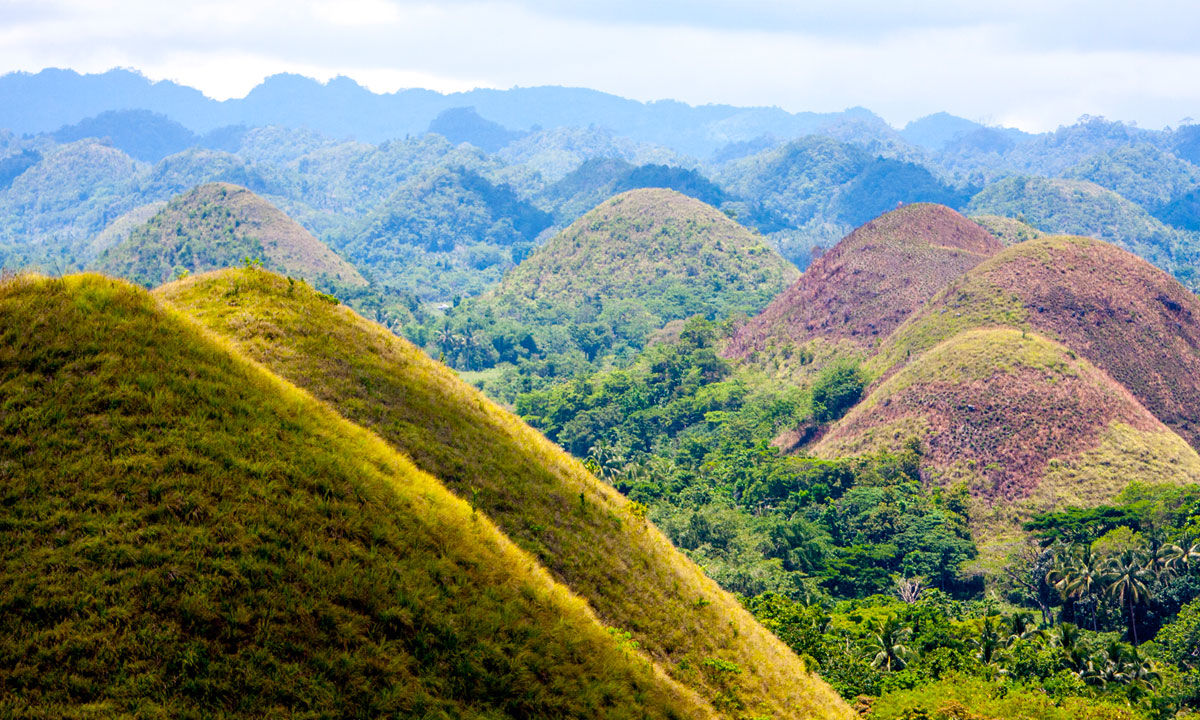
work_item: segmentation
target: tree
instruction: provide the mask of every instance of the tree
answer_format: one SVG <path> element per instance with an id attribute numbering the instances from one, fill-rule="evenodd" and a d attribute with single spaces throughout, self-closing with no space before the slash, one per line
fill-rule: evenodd
<path id="1" fill-rule="evenodd" d="M 1130 635 L 1134 645 L 1138 645 L 1135 610 L 1135 605 L 1144 602 L 1150 592 L 1148 586 L 1153 574 L 1143 553 L 1133 550 L 1126 550 L 1118 556 L 1111 558 L 1107 565 L 1109 584 L 1107 589 L 1108 593 L 1116 598 L 1120 604 L 1128 609 Z"/>
<path id="2" fill-rule="evenodd" d="M 868 640 L 868 648 L 872 656 L 871 666 L 875 668 L 882 668 L 889 672 L 903 669 L 914 652 L 907 644 L 910 640 L 912 635 L 911 628 L 903 627 L 896 616 L 891 616 L 885 621 L 878 622 Z"/>

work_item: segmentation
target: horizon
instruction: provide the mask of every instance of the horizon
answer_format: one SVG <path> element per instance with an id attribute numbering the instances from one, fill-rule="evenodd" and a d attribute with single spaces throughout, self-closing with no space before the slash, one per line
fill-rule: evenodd
<path id="1" fill-rule="evenodd" d="M 140 0 L 103 8 L 75 0 L 10 0 L 0 6 L 0 74 L 62 66 L 88 75 L 112 68 L 136 68 L 151 80 L 170 80 L 220 100 L 242 97 L 265 78 L 284 71 L 323 81 L 345 75 L 376 94 L 417 87 L 441 92 L 547 86 L 584 87 L 643 102 L 672 99 L 695 106 L 716 104 L 824 113 L 865 106 L 895 127 L 940 111 L 977 122 L 1042 133 L 1089 114 L 1152 128 L 1168 127 L 1199 113 L 1200 89 L 1191 80 L 1200 73 L 1200 51 L 1192 40 L 1200 30 L 1200 10 L 1181 0 L 1152 0 L 1133 9 L 1115 1 L 1085 4 L 1072 0 L 1049 4 L 1023 0 L 1001 8 L 960 7 L 949 0 L 930 0 L 902 8 L 870 0 L 853 0 L 836 6 L 771 0 L 635 3 L 628 0 L 553 3 L 542 0 L 452 0 L 437 4 L 412 0 L 314 0 L 299 4 L 273 0 L 212 0 L 171 9 Z"/>
<path id="2" fill-rule="evenodd" d="M 13 70 L 0 74 L 0 79 L 16 75 L 32 77 L 48 72 L 73 73 L 80 77 L 97 77 L 116 72 L 128 73 L 139 77 L 154 85 L 164 83 L 199 92 L 206 99 L 220 103 L 245 100 L 256 90 L 276 78 L 295 77 L 326 87 L 337 80 L 348 80 L 360 88 L 377 96 L 395 95 L 408 91 L 426 91 L 436 93 L 444 97 L 467 94 L 479 90 L 503 92 L 525 89 L 552 88 L 591 91 L 647 105 L 663 102 L 683 104 L 693 108 L 711 107 L 758 108 L 775 108 L 794 115 L 806 113 L 833 114 L 865 109 L 897 131 L 924 119 L 939 115 L 947 115 L 997 129 L 1014 129 L 1037 134 L 1075 125 L 1091 117 L 1135 127 L 1140 127 L 1136 121 L 1084 113 L 1072 120 L 1045 130 L 1034 130 L 992 122 L 985 118 L 972 118 L 960 116 L 946 110 L 937 110 L 897 123 L 882 115 L 869 106 L 857 105 L 840 108 L 805 108 L 794 110 L 774 105 L 740 105 L 722 102 L 692 103 L 674 98 L 665 97 L 646 100 L 629 97 L 596 88 L 579 85 L 516 85 L 506 88 L 485 86 L 448 90 L 419 86 L 411 86 L 380 90 L 373 87 L 359 79 L 343 74 L 326 77 L 316 77 L 293 71 L 280 71 L 263 77 L 241 95 L 226 97 L 216 97 L 202 88 L 170 78 L 156 78 L 137 67 L 114 66 L 97 72 L 84 72 L 68 67 L 45 67 L 35 71 Z M 524 131 L 530 128 L 511 127 L 507 129 Z M 1160 128 L 1145 129 L 1170 129 L 1172 124 Z"/>

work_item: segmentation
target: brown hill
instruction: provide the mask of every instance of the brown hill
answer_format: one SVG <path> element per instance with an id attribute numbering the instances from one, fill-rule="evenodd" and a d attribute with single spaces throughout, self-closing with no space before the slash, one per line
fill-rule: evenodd
<path id="1" fill-rule="evenodd" d="M 818 340 L 842 344 L 861 351 L 874 346 L 950 281 L 1003 248 L 985 229 L 945 206 L 922 203 L 904 206 L 858 228 L 820 258 L 790 287 L 735 335 L 725 353 L 730 357 L 748 359 L 758 354 L 777 355 L 781 349 Z"/>
<path id="2" fill-rule="evenodd" d="M 152 287 L 167 281 L 182 271 L 201 272 L 241 264 L 247 258 L 257 258 L 273 270 L 313 280 L 328 280 L 351 285 L 365 285 L 366 281 L 356 269 L 271 203 L 247 189 L 227 183 L 206 183 L 173 199 L 143 225 L 127 232 L 123 241 L 105 251 L 94 265 L 96 269 Z"/>
<path id="3" fill-rule="evenodd" d="M 1028 241 L 1009 248 L 955 281 L 894 333 L 868 367 L 874 376 L 883 376 L 901 366 L 906 360 L 967 328 L 1002 325 L 1031 330 L 1063 343 L 1127 388 L 1151 413 L 1195 447 L 1200 447 L 1200 300 L 1163 271 L 1115 246 L 1089 238 L 1057 236 Z"/>
<path id="4" fill-rule="evenodd" d="M 1200 455 L 1144 408 L 1131 393 L 1091 363 L 1056 341 L 1017 328 L 974 328 L 963 331 L 929 349 L 880 384 L 818 443 L 814 452 L 825 457 L 897 448 L 915 438 L 922 443 L 925 466 L 937 484 L 968 483 L 973 495 L 1009 514 L 1025 509 L 1044 510 L 1066 503 L 1093 505 L 1110 499 L 1134 477 L 1147 482 L 1195 482 L 1200 480 Z"/>

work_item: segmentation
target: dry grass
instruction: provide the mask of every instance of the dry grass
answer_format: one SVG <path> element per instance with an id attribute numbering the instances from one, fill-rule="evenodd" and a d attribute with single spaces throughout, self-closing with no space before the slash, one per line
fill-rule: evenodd
<path id="1" fill-rule="evenodd" d="M 925 446 L 925 461 L 934 482 L 945 485 L 967 482 L 981 503 L 976 519 L 1001 513 L 1009 523 L 1034 511 L 1070 504 L 1095 504 L 1112 499 L 1133 477 L 1148 482 L 1192 482 L 1200 480 L 1200 456 L 1152 415 L 1129 392 L 1097 368 L 1062 345 L 1033 333 L 1011 328 L 975 328 L 960 333 L 926 351 L 882 383 L 821 440 L 816 452 L 829 456 L 899 447 L 915 435 Z"/>
<path id="2" fill-rule="evenodd" d="M 825 255 L 817 259 L 795 283 L 739 331 L 726 350 L 726 356 L 743 359 L 757 355 L 761 361 L 773 345 L 803 344 L 817 338 L 848 340 L 869 350 L 948 283 L 1002 248 L 1001 244 L 984 229 L 947 207 L 929 204 L 912 204 L 886 214 L 855 230 Z"/>
<path id="3" fill-rule="evenodd" d="M 550 571 L 553 577 L 587 600 L 604 623 L 625 629 L 665 671 L 731 717 L 766 715 L 778 718 L 849 717 L 852 713 L 828 686 L 804 670 L 802 662 L 684 556 L 614 490 L 590 476 L 577 461 L 412 346 L 347 309 L 324 302 L 307 286 L 261 271 L 237 269 L 185 280 L 160 288 L 159 295 L 235 343 L 239 349 L 321 398 L 348 418 L 373 430 L 487 516 Z M 703 662 L 713 658 L 737 664 L 741 673 L 707 673 Z"/>

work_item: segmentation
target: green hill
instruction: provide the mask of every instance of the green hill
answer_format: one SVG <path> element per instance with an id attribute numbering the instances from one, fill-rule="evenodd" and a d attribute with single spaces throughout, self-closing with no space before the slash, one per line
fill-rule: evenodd
<path id="1" fill-rule="evenodd" d="M 934 483 L 947 487 L 963 481 L 990 511 L 1008 518 L 1070 506 L 1095 506 L 1112 500 L 1133 478 L 1149 483 L 1200 482 L 1200 455 L 1149 413 L 1125 388 L 1067 347 L 1037 334 L 1014 328 L 973 328 L 956 334 L 919 355 L 881 384 L 830 430 L 813 449 L 820 456 L 833 457 L 903 448 L 915 437 L 922 445 L 922 463 Z"/>
<path id="2" fill-rule="evenodd" d="M 1197 448 L 1200 442 L 1200 300 L 1165 273 L 1120 248 L 1094 239 L 1058 236 L 1031 240 L 1006 249 L 949 285 L 923 309 L 898 328 L 867 366 L 873 376 L 885 375 L 922 352 L 968 328 L 1000 326 L 1030 330 L 1062 343 L 1127 388 L 1147 410 Z"/>
<path id="3" fill-rule="evenodd" d="M 248 258 L 262 260 L 267 267 L 295 276 L 350 285 L 365 285 L 366 281 L 355 269 L 281 211 L 249 190 L 225 183 L 209 183 L 198 187 L 174 199 L 142 226 L 131 231 L 124 241 L 104 252 L 94 265 L 96 269 L 152 287 L 167 281 L 183 271 L 200 272 L 241 264 Z"/>
<path id="4" fill-rule="evenodd" d="M 479 717 L 673 718 L 711 716 L 711 708 L 664 675 L 627 641 L 605 629 L 587 607 L 506 538 L 487 518 L 372 434 L 238 353 L 228 344 L 146 293 L 124 283 L 90 275 L 53 280 L 20 276 L 0 284 L 0 498 L 0 707 L 14 717 Z M 214 301 L 227 306 L 237 293 Z"/>
<path id="5" fill-rule="evenodd" d="M 1186 259 L 1197 251 L 1197 238 L 1185 231 L 1166 226 L 1143 208 L 1113 192 L 1089 181 L 1030 177 L 1012 177 L 989 185 L 977 194 L 970 202 L 970 214 L 990 214 L 1017 218 L 1045 232 L 1096 237 L 1118 245 L 1172 272 L 1182 271 L 1187 264 Z"/>
<path id="6" fill-rule="evenodd" d="M 1028 240 L 1044 237 L 1045 233 L 1029 224 L 1013 218 L 987 214 L 971 216 L 971 220 L 985 229 L 1007 247 Z"/>
<path id="7" fill-rule="evenodd" d="M 587 473 L 581 464 L 408 343 L 341 307 L 329 304 L 307 286 L 250 268 L 184 279 L 157 290 L 162 297 L 232 341 L 241 350 L 313 393 L 351 420 L 367 426 L 470 502 L 548 569 L 553 577 L 587 600 L 603 623 L 625 630 L 672 677 L 695 690 L 728 716 L 849 717 L 850 712 L 830 689 L 805 671 L 802 662 L 749 616 L 734 598 L 721 590 L 642 517 L 645 511 Z"/>
<path id="8" fill-rule="evenodd" d="M 736 333 L 726 349 L 726 355 L 792 371 L 835 348 L 857 355 L 868 351 L 949 282 L 1002 248 L 999 242 L 983 228 L 947 207 L 919 202 L 896 209 L 860 227 L 811 264 L 804 275 Z"/>
<path id="9" fill-rule="evenodd" d="M 641 347 L 649 335 L 670 321 L 698 314 L 719 318 L 760 309 L 795 277 L 798 271 L 757 236 L 709 205 L 669 189 L 632 190 L 607 200 L 553 238 L 505 276 L 499 287 L 479 299 L 475 309 L 490 316 L 518 321 L 528 326 L 539 347 L 556 353 L 580 348 L 590 359 L 619 347 Z"/>

